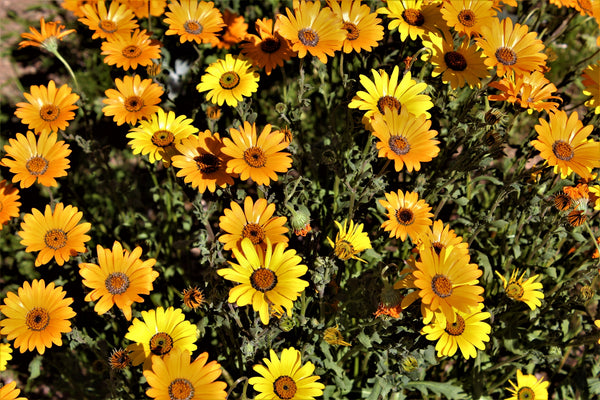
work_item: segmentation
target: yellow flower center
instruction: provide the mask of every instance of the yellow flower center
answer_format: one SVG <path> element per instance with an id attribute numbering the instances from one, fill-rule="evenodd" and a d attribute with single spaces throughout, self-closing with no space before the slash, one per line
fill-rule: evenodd
<path id="1" fill-rule="evenodd" d="M 464 71 L 467 67 L 467 62 L 464 56 L 458 52 L 454 51 L 451 51 L 444 54 L 444 61 L 449 68 L 455 71 Z"/>
<path id="2" fill-rule="evenodd" d="M 260 42 L 260 46 L 261 50 L 266 53 L 271 54 L 276 52 L 281 46 L 281 44 L 279 40 L 275 38 L 269 37 Z"/>
<path id="3" fill-rule="evenodd" d="M 133 59 L 138 57 L 142 54 L 142 50 L 139 46 L 135 45 L 129 45 L 125 47 L 124 47 L 122 51 L 122 55 L 127 58 Z"/>
<path id="4" fill-rule="evenodd" d="M 240 77 L 237 73 L 233 71 L 229 71 L 222 74 L 220 80 L 219 78 L 219 83 L 222 88 L 225 89 L 229 90 L 233 89 L 239 85 L 240 81 Z"/>
<path id="5" fill-rule="evenodd" d="M 419 26 L 423 25 L 425 21 L 423 15 L 420 10 L 412 9 L 407 9 L 402 12 L 402 17 L 406 23 L 412 26 Z"/>
<path id="6" fill-rule="evenodd" d="M 208 154 L 202 154 L 193 158 L 196 163 L 197 167 L 199 171 L 205 174 L 209 174 L 218 171 L 221 164 L 220 159 L 216 156 L 212 154 L 206 153 Z"/>
<path id="7" fill-rule="evenodd" d="M 505 65 L 513 65 L 515 64 L 517 60 L 517 56 L 515 52 L 510 48 L 506 47 L 499 47 L 495 52 L 495 56 L 498 61 L 499 62 Z"/>
<path id="8" fill-rule="evenodd" d="M 250 277 L 250 282 L 252 287 L 256 290 L 264 293 L 272 289 L 276 286 L 277 282 L 277 277 L 275 273 L 269 269 L 265 268 L 260 268 L 255 270 Z"/>
<path id="9" fill-rule="evenodd" d="M 152 135 L 151 140 L 154 145 L 158 147 L 166 147 L 172 144 L 174 140 L 174 136 L 173 133 L 167 130 L 158 130 Z"/>
<path id="10" fill-rule="evenodd" d="M 310 47 L 315 47 L 319 42 L 319 37 L 318 33 L 314 30 L 310 28 L 302 28 L 298 33 L 298 38 L 303 45 Z"/>
<path id="11" fill-rule="evenodd" d="M 249 238 L 254 245 L 262 243 L 265 238 L 265 233 L 263 228 L 259 224 L 253 223 L 248 223 L 243 227 L 242 234 L 243 238 Z"/>
<path id="12" fill-rule="evenodd" d="M 49 324 L 50 320 L 50 316 L 49 312 L 45 309 L 41 307 L 35 307 L 27 312 L 25 319 L 25 324 L 28 329 L 35 331 L 43 331 Z"/>
<path id="13" fill-rule="evenodd" d="M 40 156 L 35 156 L 31 158 L 26 162 L 26 168 L 30 174 L 35 176 L 44 174 L 49 166 L 49 161 L 44 158 Z"/>
<path id="14" fill-rule="evenodd" d="M 472 27 L 475 23 L 476 17 L 474 12 L 470 10 L 461 10 L 457 17 L 459 22 L 460 23 L 464 26 L 468 27 Z"/>
<path id="15" fill-rule="evenodd" d="M 391 150 L 398 155 L 404 155 L 409 152 L 411 148 L 409 143 L 407 139 L 401 136 L 393 135 L 388 139 L 388 144 Z"/>
<path id="16" fill-rule="evenodd" d="M 287 376 L 281 376 L 275 380 L 273 384 L 274 393 L 281 399 L 284 400 L 292 399 L 295 395 L 297 391 L 297 387 L 294 381 L 291 377 Z"/>
<path id="17" fill-rule="evenodd" d="M 352 40 L 356 40 L 359 36 L 359 31 L 358 27 L 354 24 L 350 22 L 344 22 L 342 27 L 347 31 L 347 34 L 346 39 L 352 41 Z"/>
<path id="18" fill-rule="evenodd" d="M 524 290 L 522 286 L 517 282 L 512 281 L 508 284 L 505 290 L 507 296 L 512 299 L 516 300 L 520 300 L 524 294 Z"/>
<path id="19" fill-rule="evenodd" d="M 552 150 L 555 156 L 559 159 L 565 161 L 570 161 L 574 157 L 574 153 L 573 149 L 571 145 L 561 140 L 559 140 L 554 142 L 552 146 Z"/>
<path id="20" fill-rule="evenodd" d="M 40 112 L 40 118 L 47 122 L 55 121 L 58 117 L 60 113 L 60 110 L 56 105 L 52 104 L 48 104 L 50 105 L 45 105 L 41 107 Z"/>
<path id="21" fill-rule="evenodd" d="M 465 326 L 465 321 L 460 315 L 456 315 L 456 320 L 452 323 L 448 321 L 446 322 L 446 326 L 445 330 L 449 335 L 456 336 L 460 336 L 465 330 L 466 324 Z"/>
<path id="22" fill-rule="evenodd" d="M 445 298 L 451 295 L 453 291 L 452 283 L 445 275 L 437 274 L 432 278 L 431 286 L 434 293 L 441 298 Z"/>
<path id="23" fill-rule="evenodd" d="M 415 216 L 412 210 L 407 208 L 401 208 L 397 210 L 396 211 L 395 216 L 397 220 L 401 225 L 408 226 L 414 223 L 415 219 Z"/>
<path id="24" fill-rule="evenodd" d="M 192 384 L 189 380 L 182 378 L 177 378 L 172 381 L 169 385 L 168 390 L 170 400 L 189 400 L 193 398 L 195 393 L 194 388 Z"/>
<path id="25" fill-rule="evenodd" d="M 529 387 L 521 387 L 517 393 L 517 399 L 520 400 L 534 400 L 535 398 L 535 392 Z"/>
<path id="26" fill-rule="evenodd" d="M 52 229 L 47 231 L 44 237 L 44 241 L 46 246 L 54 250 L 57 250 L 62 248 L 66 245 L 67 241 L 67 234 L 63 230 L 59 229 Z"/>
<path id="27" fill-rule="evenodd" d="M 202 33 L 203 29 L 203 27 L 198 21 L 192 20 L 187 20 L 183 25 L 185 31 L 190 34 L 195 35 Z"/>
<path id="28" fill-rule="evenodd" d="M 130 284 L 130 280 L 126 274 L 122 272 L 114 272 L 109 274 L 105 281 L 105 285 L 109 293 L 113 295 L 121 294 L 127 291 Z"/>
<path id="29" fill-rule="evenodd" d="M 107 20 L 102 20 L 98 26 L 100 29 L 107 33 L 114 33 L 117 29 L 117 23 L 116 25 L 113 21 Z"/>
<path id="30" fill-rule="evenodd" d="M 385 114 L 385 108 L 387 107 L 398 112 L 400 111 L 401 104 L 399 100 L 392 96 L 389 96 L 385 95 L 387 96 L 383 96 L 377 101 L 377 106 L 381 114 Z"/>
<path id="31" fill-rule="evenodd" d="M 243 155 L 245 162 L 252 167 L 259 168 L 265 166 L 267 160 L 265 155 L 262 149 L 258 147 L 252 147 L 246 150 L 245 150 Z"/>
<path id="32" fill-rule="evenodd" d="M 142 98 L 138 96 L 129 96 L 129 97 L 125 99 L 124 104 L 125 109 L 129 112 L 135 112 L 139 111 L 144 107 L 144 103 Z"/>
<path id="33" fill-rule="evenodd" d="M 150 340 L 149 344 L 150 350 L 153 354 L 161 356 L 168 353 L 172 350 L 173 346 L 173 341 L 172 337 L 168 334 L 163 332 L 155 333 Z"/>
<path id="34" fill-rule="evenodd" d="M 334 254 L 339 258 L 342 260 L 347 260 L 352 257 L 355 253 L 355 250 L 351 243 L 345 240 L 340 240 L 335 243 Z"/>

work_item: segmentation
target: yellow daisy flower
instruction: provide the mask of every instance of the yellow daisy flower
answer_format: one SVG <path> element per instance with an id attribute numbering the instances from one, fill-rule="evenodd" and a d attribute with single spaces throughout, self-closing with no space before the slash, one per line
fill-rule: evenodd
<path id="1" fill-rule="evenodd" d="M 362 0 L 332 0 L 328 0 L 328 4 L 335 15 L 342 20 L 342 27 L 346 32 L 346 37 L 343 42 L 343 49 L 344 53 L 350 53 L 355 50 L 358 53 L 362 50 L 370 52 L 373 47 L 377 47 L 379 41 L 383 39 L 383 27 L 376 13 L 371 13 L 371 9 L 368 5 L 362 4 Z"/>
<path id="2" fill-rule="evenodd" d="M 81 6 L 81 12 L 85 15 L 78 20 L 94 32 L 92 39 L 100 38 L 105 39 L 112 38 L 118 35 L 128 34 L 139 26 L 136 21 L 133 12 L 123 5 L 116 2 L 112 2 L 107 10 L 105 2 L 102 0 L 93 6 L 88 4 Z"/>
<path id="3" fill-rule="evenodd" d="M 20 389 L 16 388 L 17 381 L 13 381 L 8 383 L 1 387 L 0 388 L 0 399 L 5 400 L 28 400 L 24 397 L 17 397 L 20 393 Z"/>
<path id="4" fill-rule="evenodd" d="M 223 19 L 221 12 L 215 7 L 213 2 L 209 2 L 193 0 L 181 0 L 172 2 L 168 5 L 169 11 L 165 13 L 166 17 L 163 22 L 169 25 L 169 29 L 165 33 L 165 35 L 179 35 L 181 44 L 187 41 L 194 41 L 199 44 L 202 43 L 210 43 L 217 39 L 217 35 L 225 25 Z"/>
<path id="5" fill-rule="evenodd" d="M 150 387 L 146 392 L 148 397 L 159 400 L 173 399 L 182 400 L 202 399 L 225 400 L 227 396 L 226 390 L 227 384 L 216 380 L 222 373 L 221 366 L 215 360 L 207 363 L 208 353 L 204 352 L 192 361 L 190 352 L 186 350 L 180 351 L 176 348 L 171 353 L 161 358 L 156 357 L 152 362 L 152 368 L 144 371 L 144 375 Z"/>
<path id="6" fill-rule="evenodd" d="M 512 395 L 505 400 L 520 400 L 524 399 L 539 400 L 547 400 L 548 396 L 547 387 L 549 386 L 549 382 L 545 381 L 541 378 L 539 379 L 534 375 L 525 375 L 519 370 L 517 370 L 517 382 L 516 386 L 512 381 L 508 380 L 512 387 L 507 388 Z"/>
<path id="7" fill-rule="evenodd" d="M 0 343 L 0 372 L 6 370 L 7 368 L 8 361 L 12 359 L 12 348 L 9 343 Z"/>
<path id="8" fill-rule="evenodd" d="M 173 111 L 166 112 L 160 108 L 157 112 L 151 116 L 150 120 L 142 120 L 137 127 L 132 128 L 126 136 L 131 139 L 128 143 L 132 149 L 134 154 L 148 155 L 151 163 L 162 160 L 165 166 L 169 166 L 171 161 L 171 157 L 176 154 L 176 146 L 183 139 L 199 131 L 197 128 L 192 125 L 193 120 L 188 118 L 184 115 L 177 116 Z"/>
<path id="9" fill-rule="evenodd" d="M 447 38 L 449 37 L 448 27 L 442 16 L 439 5 L 434 2 L 423 0 L 394 0 L 386 3 L 386 7 L 380 8 L 376 11 L 380 14 L 387 14 L 391 20 L 388 25 L 388 29 L 392 31 L 397 28 L 403 42 L 409 37 L 413 41 L 427 34 L 434 35 L 441 35 Z"/>
<path id="10" fill-rule="evenodd" d="M 123 68 L 126 72 L 130 68 L 135 70 L 139 66 L 148 66 L 153 64 L 153 59 L 159 59 L 161 54 L 160 45 L 152 43 L 149 35 L 143 30 L 137 29 L 131 33 L 119 35 L 109 38 L 101 45 L 102 55 L 105 55 L 104 62 L 109 65 L 115 65 L 119 68 Z"/>
<path id="11" fill-rule="evenodd" d="M 247 196 L 244 201 L 244 206 L 243 210 L 236 202 L 230 202 L 230 209 L 224 209 L 224 215 L 219 218 L 219 226 L 226 234 L 219 236 L 219 241 L 224 243 L 224 250 L 241 249 L 241 241 L 245 238 L 249 238 L 253 244 L 265 248 L 267 238 L 274 245 L 281 242 L 287 243 L 289 239 L 285 235 L 289 230 L 284 226 L 287 221 L 287 217 L 273 217 L 275 210 L 275 203 L 268 204 L 266 199 L 259 199 L 254 203 L 251 197 Z"/>
<path id="12" fill-rule="evenodd" d="M 139 19 L 144 18 L 148 18 L 150 15 L 154 17 L 159 17 L 163 15 L 165 11 L 167 4 L 167 0 L 115 0 L 119 3 L 126 5 L 135 15 Z"/>
<path id="13" fill-rule="evenodd" d="M 198 336 L 196 326 L 186 320 L 184 315 L 181 309 L 170 307 L 165 310 L 162 306 L 156 309 L 148 311 L 141 311 L 142 320 L 135 318 L 129 328 L 125 338 L 136 343 L 128 345 L 126 350 L 131 352 L 132 364 L 135 366 L 144 363 L 143 370 L 149 370 L 153 363 L 153 356 L 158 356 L 162 358 L 171 352 L 176 348 L 182 351 L 187 350 L 192 353 L 197 347 L 195 343 Z"/>
<path id="14" fill-rule="evenodd" d="M 261 133 L 257 136 L 256 124 L 245 121 L 238 129 L 230 128 L 230 138 L 223 138 L 224 145 L 222 152 L 232 158 L 227 163 L 227 173 L 240 174 L 240 179 L 245 180 L 251 179 L 258 184 L 269 186 L 271 181 L 278 181 L 277 172 L 286 173 L 293 163 L 289 153 L 281 151 L 289 146 L 284 140 L 284 134 L 277 130 L 271 131 L 271 124 L 266 124 Z"/>
<path id="15" fill-rule="evenodd" d="M 507 74 L 503 79 L 498 82 L 492 82 L 487 85 L 503 92 L 496 95 L 489 95 L 488 99 L 494 101 L 507 101 L 511 103 L 517 104 L 526 109 L 529 114 L 532 114 L 533 110 L 540 111 L 544 110 L 548 112 L 556 112 L 560 103 L 545 100 L 556 99 L 561 101 L 560 97 L 551 95 L 558 90 L 556 86 L 543 76 L 545 75 L 539 71 L 535 71 L 531 73 L 520 75 L 516 75 L 513 73 Z"/>
<path id="16" fill-rule="evenodd" d="M 335 51 L 340 50 L 346 37 L 346 30 L 342 28 L 342 21 L 332 12 L 330 8 L 321 8 L 321 1 L 307 1 L 301 0 L 294 3 L 294 13 L 287 7 L 286 12 L 287 16 L 279 15 L 280 27 L 280 34 L 292 43 L 292 50 L 297 51 L 299 58 L 304 58 L 309 52 L 313 57 L 318 57 L 321 62 L 327 63 L 327 56 L 333 57 Z"/>
<path id="17" fill-rule="evenodd" d="M 255 24 L 256 30 L 260 36 L 250 34 L 245 37 L 246 42 L 240 45 L 242 54 L 252 60 L 252 64 L 260 69 L 264 67 L 267 75 L 270 75 L 272 70 L 278 66 L 282 67 L 284 63 L 297 55 L 292 49 L 289 41 L 280 35 L 279 30 L 280 23 L 278 19 L 274 24 L 273 19 L 264 18 L 261 20 L 257 20 Z"/>
<path id="18" fill-rule="evenodd" d="M 22 33 L 21 36 L 24 40 L 19 43 L 19 49 L 30 46 L 47 48 L 49 50 L 53 47 L 57 46 L 57 40 L 61 40 L 68 35 L 75 32 L 75 29 L 63 30 L 66 27 L 58 22 L 45 22 L 44 18 L 40 18 L 40 31 L 39 31 L 33 27 L 29 27 L 31 33 Z"/>
<path id="19" fill-rule="evenodd" d="M 52 281 L 46 286 L 44 280 L 35 279 L 30 283 L 26 282 L 18 289 L 17 294 L 9 291 L 4 301 L 4 305 L 0 305 L 0 312 L 6 317 L 0 321 L 0 333 L 7 336 L 8 340 L 14 340 L 14 346 L 19 348 L 21 352 L 37 350 L 39 354 L 44 354 L 46 348 L 50 348 L 54 344 L 62 346 L 61 334 L 71 332 L 71 324 L 69 319 L 77 315 L 69 305 L 73 302 L 73 298 L 65 298 L 66 292 L 60 287 L 56 287 Z"/>
<path id="20" fill-rule="evenodd" d="M 335 256 L 344 261 L 351 259 L 355 259 L 366 263 L 366 261 L 358 257 L 357 254 L 367 249 L 372 248 L 370 240 L 367 233 L 363 231 L 363 224 L 356 224 L 350 219 L 348 229 L 346 226 L 348 221 L 345 219 L 343 225 L 336 221 L 334 221 L 339 230 L 334 241 L 327 237 L 329 244 L 333 247 Z"/>
<path id="21" fill-rule="evenodd" d="M 114 81 L 117 89 L 109 89 L 105 91 L 106 97 L 102 102 L 107 105 L 101 109 L 105 116 L 113 116 L 113 120 L 120 126 L 126 123 L 134 125 L 138 120 L 149 119 L 151 115 L 159 110 L 160 98 L 164 92 L 163 88 L 159 84 L 155 83 L 150 79 L 141 80 L 140 75 L 135 75 L 134 77 L 126 76 L 122 80 L 118 78 Z"/>
<path id="22" fill-rule="evenodd" d="M 250 62 L 246 59 L 242 57 L 235 57 L 228 53 L 225 58 L 212 63 L 206 68 L 205 73 L 201 78 L 201 82 L 195 88 L 200 92 L 208 91 L 206 99 L 220 106 L 225 102 L 230 106 L 235 107 L 245 97 L 251 96 L 258 88 L 259 75 L 254 70 Z"/>
<path id="23" fill-rule="evenodd" d="M 449 224 L 445 224 L 440 220 L 436 220 L 433 224 L 417 241 L 419 250 L 423 250 L 432 246 L 438 255 L 441 251 L 441 250 L 450 246 L 454 247 L 454 250 L 465 254 L 469 254 L 468 243 L 464 242 L 462 236 L 457 236 L 455 232 L 451 229 Z"/>
<path id="24" fill-rule="evenodd" d="M 587 100 L 585 103 L 586 106 L 594 109 L 594 114 L 600 114 L 600 61 L 595 64 L 589 65 L 584 71 L 582 75 L 583 79 L 582 83 L 584 86 L 583 94 L 587 96 L 592 96 L 592 98 Z"/>
<path id="25" fill-rule="evenodd" d="M 434 215 L 429 212 L 431 208 L 423 199 L 419 200 L 418 192 L 403 192 L 399 190 L 396 192 L 385 193 L 386 200 L 380 199 L 379 203 L 386 209 L 388 220 L 383 222 L 381 226 L 386 231 L 390 231 L 390 237 L 400 238 L 404 242 L 408 236 L 414 243 L 418 237 L 428 231 L 428 227 L 432 225 L 431 217 Z"/>
<path id="26" fill-rule="evenodd" d="M 497 270 L 496 273 L 502 281 L 506 295 L 513 300 L 517 301 L 521 301 L 527 304 L 531 310 L 534 310 L 541 305 L 541 301 L 539 301 L 545 297 L 541 290 L 543 286 L 540 282 L 536 282 L 536 280 L 539 275 L 535 275 L 523 281 L 523 279 L 525 272 L 518 277 L 519 271 L 520 270 L 516 269 L 512 272 L 510 279 L 508 281 Z"/>
<path id="27" fill-rule="evenodd" d="M 38 86 L 34 85 L 30 87 L 30 93 L 22 93 L 28 102 L 20 102 L 16 104 L 17 108 L 15 115 L 25 124 L 37 134 L 45 132 L 55 132 L 66 129 L 69 125 L 69 121 L 74 119 L 75 115 L 73 111 L 79 108 L 74 104 L 80 99 L 79 95 L 72 93 L 72 89 L 66 84 L 57 89 L 54 81 L 50 80 L 48 87 L 42 85 Z"/>
<path id="28" fill-rule="evenodd" d="M 0 182 L 0 230 L 2 230 L 4 225 L 8 224 L 12 218 L 20 216 L 19 209 L 21 204 L 18 200 L 20 199 L 19 190 L 10 184 L 9 185 L 5 179 Z"/>
<path id="29" fill-rule="evenodd" d="M 449 26 L 453 28 L 461 36 L 480 36 L 482 26 L 486 26 L 492 23 L 492 19 L 494 19 L 496 12 L 492 7 L 493 3 L 489 1 L 473 0 L 449 0 L 443 2 L 441 10 L 442 16 Z"/>
<path id="30" fill-rule="evenodd" d="M 537 139 L 530 142 L 540 153 L 540 155 L 550 166 L 554 166 L 554 173 L 560 172 L 562 180 L 574 172 L 583 178 L 589 178 L 593 168 L 600 168 L 600 143 L 588 138 L 593 130 L 593 125 L 584 126 L 578 118 L 578 112 L 573 112 L 569 117 L 563 110 L 549 114 L 549 123 L 543 119 L 539 119 L 540 125 L 533 126 L 538 134 Z"/>
<path id="31" fill-rule="evenodd" d="M 294 399 L 313 400 L 323 394 L 324 385 L 318 381 L 320 377 L 313 374 L 316 366 L 310 362 L 302 364 L 300 352 L 292 347 L 290 347 L 281 351 L 281 360 L 271 348 L 270 353 L 270 358 L 264 358 L 263 362 L 266 366 L 258 364 L 253 367 L 254 371 L 261 376 L 251 377 L 248 381 L 259 394 L 254 399 L 259 400 L 284 399 Z"/>
<path id="32" fill-rule="evenodd" d="M 288 318 L 292 316 L 293 303 L 308 285 L 307 281 L 300 279 L 307 271 L 307 266 L 302 264 L 302 258 L 297 255 L 295 250 L 286 250 L 286 244 L 281 242 L 273 245 L 267 237 L 265 248 L 255 246 L 249 237 L 241 241 L 241 252 L 236 248 L 232 249 L 237 263 L 229 262 L 230 268 L 219 269 L 216 273 L 228 280 L 239 283 L 229 291 L 228 303 L 237 303 L 239 307 L 251 304 L 254 311 L 259 313 L 261 322 L 267 326 L 271 315 L 270 310 L 285 308 Z"/>

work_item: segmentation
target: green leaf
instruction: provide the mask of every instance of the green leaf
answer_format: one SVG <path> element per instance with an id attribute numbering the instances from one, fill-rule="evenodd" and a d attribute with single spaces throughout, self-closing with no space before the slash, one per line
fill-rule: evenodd
<path id="1" fill-rule="evenodd" d="M 29 372 L 29 376 L 28 380 L 33 380 L 40 376 L 40 374 L 42 362 L 43 357 L 40 355 L 36 355 L 29 364 L 28 368 Z"/>
<path id="2" fill-rule="evenodd" d="M 448 399 L 466 399 L 467 397 L 462 388 L 448 383 L 426 381 L 420 382 L 411 382 L 402 386 L 406 389 L 415 389 L 420 391 L 423 396 L 428 396 L 429 392 L 432 392 L 438 395 L 441 395 Z"/>

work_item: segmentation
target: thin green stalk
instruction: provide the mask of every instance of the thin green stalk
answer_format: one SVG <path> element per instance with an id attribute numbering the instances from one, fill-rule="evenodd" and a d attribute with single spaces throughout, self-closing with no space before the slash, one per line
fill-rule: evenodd
<path id="1" fill-rule="evenodd" d="M 49 49 L 63 64 L 69 73 L 74 83 L 77 92 L 81 94 L 81 90 L 77 79 L 72 69 L 69 64 L 59 53 L 57 48 L 53 49 Z"/>
<path id="2" fill-rule="evenodd" d="M 584 225 L 586 229 L 590 235 L 595 246 L 597 251 L 598 251 L 600 255 L 600 245 L 597 240 L 587 220 L 584 223 Z"/>

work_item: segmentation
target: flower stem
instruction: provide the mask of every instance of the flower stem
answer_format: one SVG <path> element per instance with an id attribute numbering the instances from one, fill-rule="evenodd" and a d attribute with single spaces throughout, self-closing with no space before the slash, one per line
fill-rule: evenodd
<path id="1" fill-rule="evenodd" d="M 590 235 L 595 246 L 598 252 L 600 253 L 600 245 L 597 240 L 587 220 L 584 222 L 586 229 Z"/>
<path id="2" fill-rule="evenodd" d="M 53 49 L 52 52 L 56 57 L 57 58 L 61 61 L 68 71 L 75 85 L 76 90 L 79 94 L 81 91 L 77 79 L 72 69 L 69 64 L 60 54 L 57 49 Z"/>

